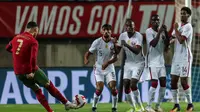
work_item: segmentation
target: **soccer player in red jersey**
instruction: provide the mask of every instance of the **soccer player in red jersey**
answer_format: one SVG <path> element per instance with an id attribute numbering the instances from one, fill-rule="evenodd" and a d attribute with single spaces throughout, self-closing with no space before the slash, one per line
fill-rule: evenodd
<path id="1" fill-rule="evenodd" d="M 67 110 L 72 109 L 77 109 L 78 107 L 74 104 L 67 100 L 59 91 L 47 77 L 43 71 L 37 66 L 37 65 L 38 43 L 36 39 L 36 37 L 38 33 L 38 26 L 36 22 L 29 22 L 27 25 L 25 32 L 14 37 L 9 43 L 6 47 L 6 50 L 12 53 L 13 61 L 14 71 L 19 80 L 25 85 L 30 88 L 34 91 L 38 100 L 42 105 L 48 112 L 53 112 L 39 86 L 37 85 L 40 85 L 47 89 L 48 92 L 57 99 L 65 105 L 65 109 Z"/>

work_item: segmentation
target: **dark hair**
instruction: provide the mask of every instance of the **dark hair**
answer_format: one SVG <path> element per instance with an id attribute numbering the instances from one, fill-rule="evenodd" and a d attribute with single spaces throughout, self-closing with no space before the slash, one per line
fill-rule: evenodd
<path id="1" fill-rule="evenodd" d="M 108 24 L 104 24 L 102 27 L 102 29 L 111 30 L 112 30 L 112 26 Z"/>
<path id="2" fill-rule="evenodd" d="M 158 14 L 154 14 L 151 16 L 151 20 L 152 19 L 155 17 L 159 17 L 159 15 Z"/>
<path id="3" fill-rule="evenodd" d="M 134 22 L 131 18 L 127 18 L 126 21 L 127 22 Z"/>
<path id="4" fill-rule="evenodd" d="M 33 21 L 32 21 L 27 24 L 27 28 L 33 28 L 38 27 L 37 23 Z"/>
<path id="5" fill-rule="evenodd" d="M 182 7 L 181 10 L 182 12 L 182 10 L 187 12 L 187 14 L 191 15 L 192 13 L 191 9 L 188 7 Z"/>

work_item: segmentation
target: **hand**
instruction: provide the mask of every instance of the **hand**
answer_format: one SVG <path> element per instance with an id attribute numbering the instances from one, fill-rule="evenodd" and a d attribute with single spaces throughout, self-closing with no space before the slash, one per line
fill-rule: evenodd
<path id="1" fill-rule="evenodd" d="M 88 59 L 84 59 L 84 63 L 86 66 L 89 62 L 89 60 Z"/>
<path id="2" fill-rule="evenodd" d="M 34 77 L 34 73 L 29 73 L 31 74 L 26 74 L 27 79 L 33 79 Z"/>
<path id="3" fill-rule="evenodd" d="M 107 62 L 102 65 L 102 70 L 105 70 L 108 66 L 109 64 Z"/>
<path id="4" fill-rule="evenodd" d="M 163 24 L 162 27 L 163 29 L 167 31 L 167 26 Z"/>
<path id="5" fill-rule="evenodd" d="M 174 29 L 177 30 L 179 26 L 177 22 L 175 23 L 174 24 Z"/>
<path id="6" fill-rule="evenodd" d="M 126 41 L 125 40 L 121 40 L 121 44 L 125 46 L 127 45 Z"/>
<path id="7" fill-rule="evenodd" d="M 117 43 L 117 39 L 118 38 L 114 37 L 110 40 L 114 43 Z"/>
<path id="8" fill-rule="evenodd" d="M 159 32 L 166 31 L 167 29 L 166 25 L 162 25 L 159 30 Z"/>

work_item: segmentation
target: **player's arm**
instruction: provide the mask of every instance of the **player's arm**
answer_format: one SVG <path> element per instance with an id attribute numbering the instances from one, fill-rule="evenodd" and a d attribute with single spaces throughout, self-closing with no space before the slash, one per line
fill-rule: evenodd
<path id="1" fill-rule="evenodd" d="M 113 41 L 114 45 L 114 49 L 116 54 L 119 54 L 121 50 L 122 46 L 121 40 L 123 37 L 121 33 L 118 40 L 117 41 L 116 37 L 114 43 Z"/>
<path id="2" fill-rule="evenodd" d="M 118 42 L 114 43 L 114 48 L 115 54 L 119 54 L 121 50 L 122 47 L 118 45 L 120 44 L 116 43 Z"/>
<path id="3" fill-rule="evenodd" d="M 126 43 L 125 40 L 122 40 L 123 45 L 126 47 L 132 52 L 136 54 L 139 54 L 142 48 L 140 45 L 137 45 L 131 46 Z"/>
<path id="4" fill-rule="evenodd" d="M 139 33 L 137 37 L 138 41 L 137 41 L 136 45 L 131 46 L 128 44 L 123 40 L 122 39 L 122 44 L 126 47 L 131 51 L 136 54 L 139 54 L 141 52 L 142 48 L 143 47 L 141 47 L 143 42 L 143 38 L 141 34 Z"/>
<path id="5" fill-rule="evenodd" d="M 187 38 L 185 36 L 181 36 L 181 33 L 176 29 L 175 28 L 175 33 L 176 37 L 180 44 L 184 44 L 183 43 Z"/>
<path id="6" fill-rule="evenodd" d="M 165 28 L 164 24 L 159 30 L 156 36 L 156 38 L 154 38 L 154 39 L 150 41 L 150 45 L 154 47 L 156 47 L 156 45 L 157 45 L 160 38 L 161 32 L 164 31 L 164 26 Z"/>
<path id="7" fill-rule="evenodd" d="M 174 26 L 175 35 L 180 44 L 184 44 L 182 43 L 188 38 L 186 36 L 182 35 L 181 34 L 178 30 L 179 25 L 177 24 L 179 23 L 175 23 Z"/>
<path id="8" fill-rule="evenodd" d="M 37 60 L 38 48 L 38 44 L 39 43 L 35 42 L 33 44 L 32 42 L 31 49 L 31 60 L 30 58 L 31 70 L 33 74 L 36 70 L 35 69 L 35 68 L 37 64 Z"/>
<path id="9" fill-rule="evenodd" d="M 175 30 L 173 30 L 170 38 L 170 44 L 173 44 L 175 41 L 176 39 L 175 35 L 176 37 L 175 33 Z"/>
<path id="10" fill-rule="evenodd" d="M 86 66 L 89 62 L 89 59 L 90 55 L 91 55 L 95 52 L 97 48 L 96 47 L 98 43 L 98 40 L 95 40 L 92 44 L 88 51 L 85 53 L 84 58 L 84 63 Z"/>
<path id="11" fill-rule="evenodd" d="M 118 59 L 118 58 L 117 54 L 114 54 L 113 57 L 102 65 L 102 70 L 105 70 L 107 67 L 109 65 L 116 62 Z"/>
<path id="12" fill-rule="evenodd" d="M 117 55 L 118 54 L 119 54 L 121 50 L 122 47 L 117 45 L 118 44 L 114 44 L 114 49 Z"/>
<path id="13" fill-rule="evenodd" d="M 89 51 L 87 51 L 84 56 L 84 63 L 86 66 L 89 62 L 89 59 L 90 55 L 94 54 Z"/>
<path id="14" fill-rule="evenodd" d="M 6 46 L 6 50 L 11 53 L 12 53 L 12 45 L 11 40 Z"/>
<path id="15" fill-rule="evenodd" d="M 164 51 L 167 52 L 170 48 L 170 38 L 167 31 L 167 27 L 164 31 L 164 37 L 165 35 L 164 42 Z"/>

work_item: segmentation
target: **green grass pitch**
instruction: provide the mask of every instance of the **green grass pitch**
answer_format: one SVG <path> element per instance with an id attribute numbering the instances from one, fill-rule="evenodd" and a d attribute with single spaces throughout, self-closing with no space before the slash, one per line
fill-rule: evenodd
<path id="1" fill-rule="evenodd" d="M 37 104 L 25 104 L 19 105 L 9 104 L 7 105 L 0 105 L 0 112 L 46 112 L 44 108 L 41 105 Z M 102 103 L 98 104 L 98 112 L 111 112 L 111 104 L 105 103 Z M 71 110 L 67 112 L 92 112 L 91 111 L 91 104 L 86 104 L 83 108 L 76 110 Z M 125 103 L 119 103 L 118 106 L 118 112 L 125 112 L 130 108 L 129 104 Z M 54 111 L 57 112 L 66 112 L 64 109 L 64 106 L 61 104 L 52 104 L 51 106 Z M 162 106 L 165 111 L 165 112 L 169 112 L 169 110 L 173 107 L 173 103 L 163 103 Z M 193 112 L 200 112 L 200 103 L 194 103 L 195 109 L 195 111 Z M 185 111 L 187 104 L 185 103 L 181 103 L 181 112 L 185 112 Z"/>

